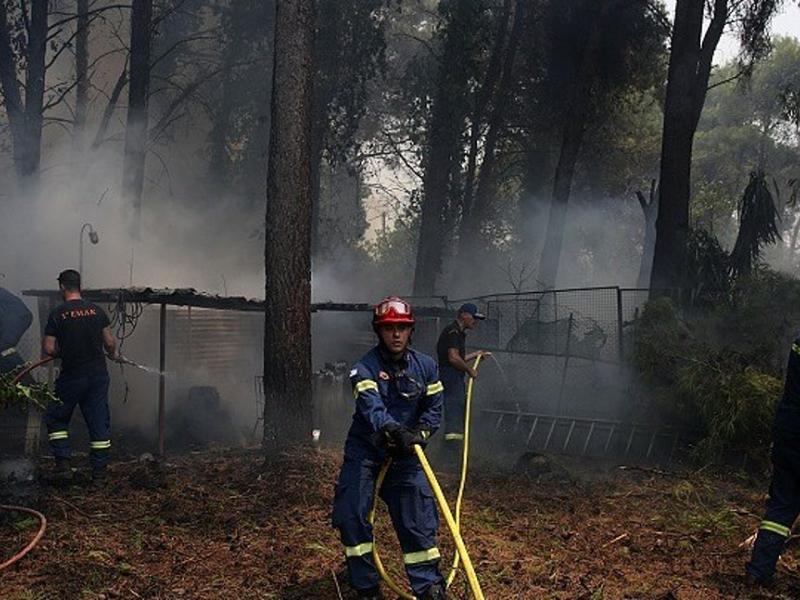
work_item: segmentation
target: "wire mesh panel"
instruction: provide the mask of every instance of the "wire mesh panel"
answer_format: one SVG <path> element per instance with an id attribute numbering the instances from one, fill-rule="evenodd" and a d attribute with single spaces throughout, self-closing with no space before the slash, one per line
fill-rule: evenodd
<path id="1" fill-rule="evenodd" d="M 485 306 L 487 319 L 469 334 L 468 340 L 471 346 L 516 353 L 579 357 L 594 360 L 617 362 L 620 354 L 619 321 L 619 288 L 588 288 L 582 289 L 519 293 L 469 299 Z"/>

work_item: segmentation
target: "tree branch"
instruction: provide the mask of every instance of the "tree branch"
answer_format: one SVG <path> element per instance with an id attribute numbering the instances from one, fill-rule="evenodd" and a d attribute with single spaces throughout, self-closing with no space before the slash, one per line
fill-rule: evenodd
<path id="1" fill-rule="evenodd" d="M 86 16 L 90 16 L 111 10 L 124 9 L 131 9 L 131 5 L 117 4 L 119 5 L 112 5 L 88 11 Z M 70 16 L 50 24 L 47 31 L 58 28 L 65 24 L 77 19 L 77 15 L 73 14 Z"/>

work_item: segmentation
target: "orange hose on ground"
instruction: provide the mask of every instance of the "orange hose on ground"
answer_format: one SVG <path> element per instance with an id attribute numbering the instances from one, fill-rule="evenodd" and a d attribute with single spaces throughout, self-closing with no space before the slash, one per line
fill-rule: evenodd
<path id="1" fill-rule="evenodd" d="M 0 504 L 0 509 L 11 511 L 24 512 L 36 516 L 40 521 L 40 526 L 38 531 L 34 537 L 23 549 L 6 561 L 0 564 L 0 571 L 12 565 L 18 561 L 34 548 L 42 538 L 46 529 L 47 521 L 44 515 L 36 510 L 24 507 L 11 505 L 6 505 Z"/>

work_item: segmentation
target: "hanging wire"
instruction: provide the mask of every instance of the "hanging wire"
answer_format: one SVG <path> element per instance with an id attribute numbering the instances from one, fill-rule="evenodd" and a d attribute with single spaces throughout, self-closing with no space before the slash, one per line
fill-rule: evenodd
<path id="1" fill-rule="evenodd" d="M 125 297 L 125 292 L 121 289 L 117 295 L 116 301 L 109 306 L 110 320 L 110 326 L 116 337 L 119 341 L 119 350 L 120 354 L 125 341 L 135 332 L 139 319 L 143 313 L 145 307 L 139 302 L 126 302 Z M 129 392 L 129 384 L 125 372 L 124 363 L 119 362 L 120 373 L 124 387 L 123 404 L 127 403 Z"/>

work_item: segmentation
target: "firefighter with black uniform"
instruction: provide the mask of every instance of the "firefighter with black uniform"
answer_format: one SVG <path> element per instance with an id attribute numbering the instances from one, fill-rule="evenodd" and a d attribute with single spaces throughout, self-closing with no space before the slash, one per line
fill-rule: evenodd
<path id="1" fill-rule="evenodd" d="M 773 430 L 773 443 L 771 455 L 773 471 L 765 513 L 760 525 L 750 560 L 746 566 L 748 583 L 755 585 L 768 585 L 771 581 L 780 555 L 791 532 L 792 525 L 800 513 L 800 338 L 793 343 L 789 357 L 784 392 L 778 404 Z"/>
<path id="2" fill-rule="evenodd" d="M 104 478 L 110 450 L 110 415 L 108 403 L 109 378 L 106 366 L 106 355 L 113 360 L 120 359 L 107 315 L 102 308 L 82 298 L 80 274 L 72 269 L 61 272 L 58 278 L 59 288 L 64 302 L 50 313 L 45 329 L 42 344 L 43 354 L 61 359 L 61 370 L 54 389 L 61 403 L 49 406 L 44 415 L 50 446 L 56 461 L 56 477 L 68 481 L 72 476 L 69 425 L 75 406 L 80 407 L 90 433 L 90 460 L 93 482 L 101 482 Z"/>
<path id="3" fill-rule="evenodd" d="M 478 373 L 469 363 L 478 356 L 491 356 L 491 352 L 481 351 L 466 354 L 466 332 L 476 326 L 477 321 L 485 319 L 485 315 L 480 312 L 474 303 L 465 303 L 459 308 L 455 320 L 442 331 L 437 343 L 437 355 L 441 380 L 444 387 L 445 447 L 445 455 L 450 466 L 457 464 L 462 448 L 464 437 L 465 403 L 466 397 L 465 375 L 476 378 Z"/>

